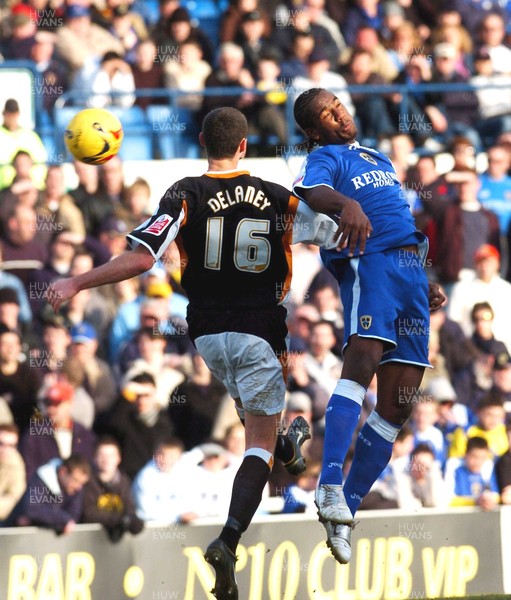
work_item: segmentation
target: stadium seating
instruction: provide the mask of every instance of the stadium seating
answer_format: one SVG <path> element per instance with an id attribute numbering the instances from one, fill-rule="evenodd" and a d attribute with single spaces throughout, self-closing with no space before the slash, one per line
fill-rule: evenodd
<path id="1" fill-rule="evenodd" d="M 42 110 L 37 113 L 37 131 L 46 149 L 51 148 L 55 150 L 55 156 L 49 156 L 49 162 L 56 162 L 55 158 L 59 155 L 55 148 L 55 131 L 53 122 L 47 111 Z"/>
<path id="2" fill-rule="evenodd" d="M 219 39 L 219 31 L 222 13 L 227 9 L 229 2 L 226 0 L 189 0 L 183 3 L 191 15 L 192 19 L 197 20 L 200 29 L 204 31 L 215 48 L 218 47 Z"/>
<path id="3" fill-rule="evenodd" d="M 147 160 L 153 158 L 152 130 L 151 125 L 147 120 L 143 109 L 137 106 L 129 108 L 109 107 L 107 108 L 120 119 L 123 125 L 124 137 L 119 154 L 123 160 L 132 159 Z"/>
<path id="4" fill-rule="evenodd" d="M 198 131 L 195 125 L 196 118 L 192 111 L 181 108 L 176 109 L 172 107 L 163 105 L 150 105 L 146 110 L 146 114 L 148 125 L 152 132 L 156 158 L 168 159 L 178 157 L 185 158 L 198 158 L 200 154 L 197 137 Z"/>

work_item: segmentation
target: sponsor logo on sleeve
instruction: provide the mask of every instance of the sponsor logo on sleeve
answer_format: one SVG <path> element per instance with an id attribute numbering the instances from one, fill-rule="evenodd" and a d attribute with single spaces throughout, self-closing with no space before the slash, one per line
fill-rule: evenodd
<path id="1" fill-rule="evenodd" d="M 167 214 L 161 214 L 155 221 L 142 231 L 142 233 L 148 233 L 153 235 L 160 236 L 171 223 L 173 219 Z"/>

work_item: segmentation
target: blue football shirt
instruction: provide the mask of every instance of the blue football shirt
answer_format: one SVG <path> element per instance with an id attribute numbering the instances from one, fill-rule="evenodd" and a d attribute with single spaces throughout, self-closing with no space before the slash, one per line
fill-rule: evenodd
<path id="1" fill-rule="evenodd" d="M 356 142 L 352 144 L 323 146 L 312 151 L 305 160 L 293 187 L 295 195 L 303 199 L 303 190 L 325 185 L 359 202 L 364 212 L 370 220 L 373 230 L 371 237 L 367 240 L 365 254 L 373 253 L 414 244 L 426 244 L 426 237 L 416 229 L 415 222 L 403 192 L 395 170 L 389 158 L 376 150 L 362 146 Z M 348 257 L 348 249 L 344 249 L 341 253 L 335 250 L 322 250 L 321 254 L 326 264 L 331 260 Z M 358 256 L 358 247 L 354 254 Z"/>

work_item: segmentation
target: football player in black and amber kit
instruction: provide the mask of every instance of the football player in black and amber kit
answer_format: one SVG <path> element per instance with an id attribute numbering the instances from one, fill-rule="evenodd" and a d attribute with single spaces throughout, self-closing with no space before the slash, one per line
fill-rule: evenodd
<path id="1" fill-rule="evenodd" d="M 294 420 L 285 435 L 279 434 L 281 413 L 285 405 L 286 310 L 282 303 L 289 291 L 291 276 L 291 244 L 299 241 L 336 246 L 337 226 L 330 218 L 313 212 L 282 186 L 263 180 L 237 168 L 239 160 L 245 156 L 247 145 L 247 122 L 242 113 L 232 108 L 218 108 L 204 118 L 200 140 L 208 157 L 208 170 L 203 176 L 182 178 L 167 190 L 154 214 L 127 236 L 131 249 L 108 263 L 79 276 L 55 282 L 48 292 L 48 299 L 55 310 L 81 290 L 134 277 L 151 268 L 175 238 L 180 251 L 183 270 L 181 283 L 189 299 L 187 319 L 191 339 L 211 370 L 224 384 L 235 401 L 239 415 L 245 426 L 246 451 L 234 482 L 228 518 L 219 536 L 207 548 L 205 558 L 216 570 L 216 579 L 213 593 L 219 599 L 238 599 L 238 590 L 235 575 L 236 550 L 241 534 L 247 529 L 259 504 L 273 464 L 274 456 L 282 461 L 291 473 L 298 474 L 304 470 L 305 463 L 300 450 L 302 443 L 310 437 L 308 424 L 301 416 Z"/>

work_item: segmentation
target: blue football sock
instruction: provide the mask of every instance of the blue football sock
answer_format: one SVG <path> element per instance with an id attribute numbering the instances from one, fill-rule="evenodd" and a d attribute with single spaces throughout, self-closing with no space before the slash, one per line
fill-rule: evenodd
<path id="1" fill-rule="evenodd" d="M 325 417 L 325 431 L 322 468 L 319 484 L 342 484 L 343 480 L 342 469 L 346 454 L 351 444 L 353 435 L 360 415 L 361 407 L 366 391 L 364 387 L 353 381 L 341 379 L 337 385 L 327 407 Z"/>
<path id="2" fill-rule="evenodd" d="M 401 427 L 389 423 L 380 417 L 374 409 L 359 433 L 355 448 L 353 460 L 344 487 L 344 494 L 350 511 L 355 515 L 360 503 L 387 465 L 391 457 L 394 442 Z"/>

